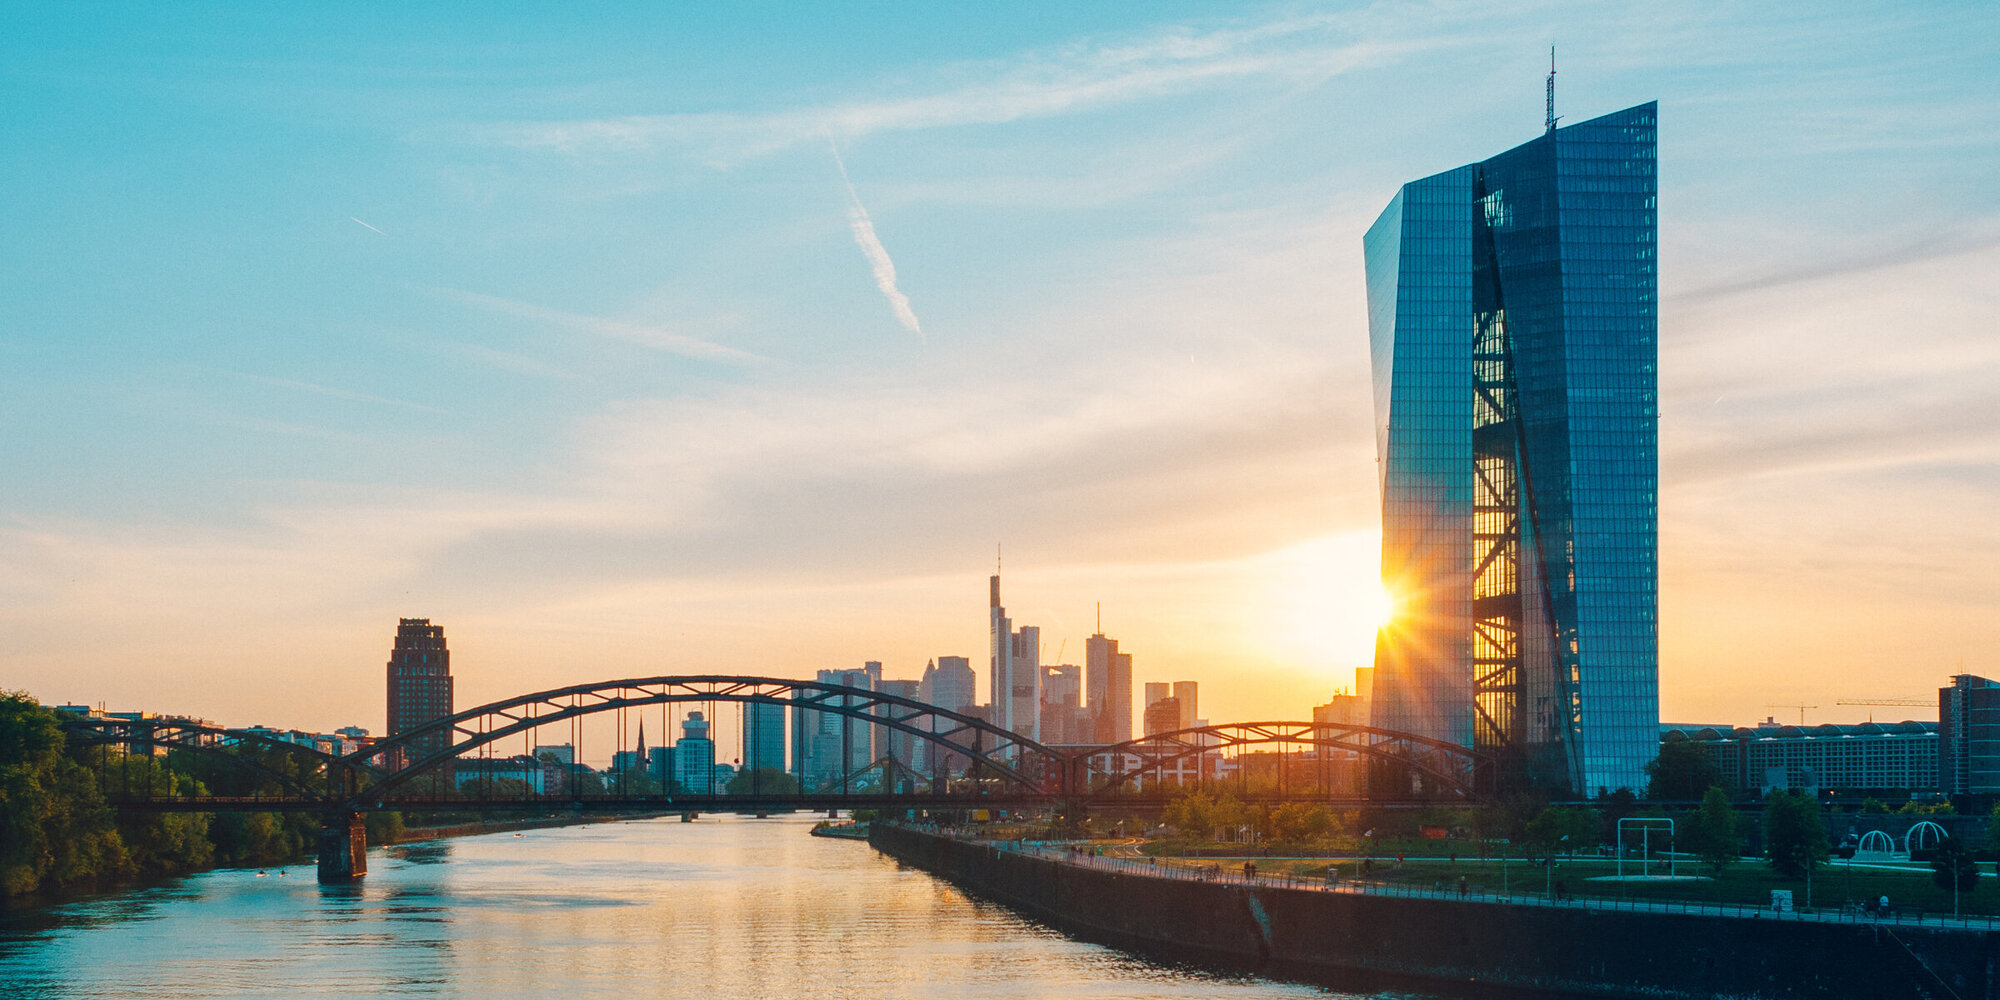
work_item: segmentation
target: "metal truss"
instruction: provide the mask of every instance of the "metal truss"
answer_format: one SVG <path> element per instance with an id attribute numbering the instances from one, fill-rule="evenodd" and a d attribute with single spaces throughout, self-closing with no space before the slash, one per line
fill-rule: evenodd
<path id="1" fill-rule="evenodd" d="M 1410 768 L 1466 798 L 1475 795 L 1474 776 L 1485 755 L 1456 744 L 1417 735 L 1359 725 L 1312 722 L 1267 721 L 1195 727 L 1143 737 L 1121 743 L 1076 751 L 1071 787 L 1095 796 L 1106 794 L 1140 776 L 1193 757 L 1236 747 L 1277 744 L 1338 750 Z M 1137 767 L 1125 768 L 1127 758 L 1137 758 Z M 1104 779 L 1102 786 L 1091 788 L 1098 778 Z"/>
<path id="2" fill-rule="evenodd" d="M 535 693 L 473 708 L 391 736 L 342 759 L 341 764 L 358 764 L 370 759 L 415 758 L 408 764 L 357 790 L 350 804 L 356 808 L 375 807 L 411 780 L 478 749 L 537 728 L 590 715 L 667 704 L 696 703 L 768 704 L 847 717 L 907 734 L 968 759 L 1007 784 L 1049 793 L 1060 777 L 1062 756 L 1041 744 L 971 716 L 889 694 L 833 684 L 748 676 L 710 675 L 639 678 L 579 685 Z"/>
<path id="3" fill-rule="evenodd" d="M 220 758 L 267 778 L 305 797 L 323 801 L 338 796 L 341 776 L 350 769 L 379 774 L 377 769 L 364 763 L 351 764 L 313 747 L 274 738 L 265 734 L 206 725 L 189 720 L 159 718 L 134 720 L 79 717 L 66 714 L 58 721 L 70 746 L 118 746 L 133 754 L 142 748 L 192 752 Z M 300 760 L 305 778 L 269 768 L 256 758 L 242 753 L 245 749 L 278 751 Z M 317 775 L 319 782 L 308 780 Z"/>

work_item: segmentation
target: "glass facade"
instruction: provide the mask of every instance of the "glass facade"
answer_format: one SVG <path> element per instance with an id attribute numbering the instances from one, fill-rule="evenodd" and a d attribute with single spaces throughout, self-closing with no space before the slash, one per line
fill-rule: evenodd
<path id="1" fill-rule="evenodd" d="M 1644 785 L 1643 767 L 1657 754 L 1657 484 L 1656 107 L 1650 103 L 1553 131 L 1495 157 L 1404 185 L 1364 238 L 1383 512 L 1383 576 L 1399 612 L 1377 641 L 1373 724 L 1487 750 L 1497 763 L 1489 782 L 1566 786 L 1585 793 Z"/>

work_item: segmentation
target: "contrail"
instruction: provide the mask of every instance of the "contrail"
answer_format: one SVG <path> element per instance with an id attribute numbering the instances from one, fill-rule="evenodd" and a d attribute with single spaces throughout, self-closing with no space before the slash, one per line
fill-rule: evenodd
<path id="1" fill-rule="evenodd" d="M 381 235 L 388 235 L 376 227 L 375 227 L 355 217 L 350 216 L 351 220 L 364 227 Z"/>
<path id="2" fill-rule="evenodd" d="M 928 343 L 907 298 L 898 288 L 894 263 L 878 238 L 866 209 L 860 201 L 846 171 L 837 147 L 829 133 L 828 142 L 849 197 L 849 222 L 855 241 L 869 262 L 876 284 L 891 306 L 896 317 L 903 326 L 919 336 L 921 342 Z"/>

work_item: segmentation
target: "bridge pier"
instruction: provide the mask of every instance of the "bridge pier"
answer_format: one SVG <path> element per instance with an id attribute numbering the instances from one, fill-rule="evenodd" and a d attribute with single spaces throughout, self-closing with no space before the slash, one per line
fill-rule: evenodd
<path id="1" fill-rule="evenodd" d="M 323 817 L 318 846 L 318 880 L 322 883 L 345 883 L 366 874 L 366 842 L 365 823 L 362 815 L 356 812 L 341 812 Z"/>

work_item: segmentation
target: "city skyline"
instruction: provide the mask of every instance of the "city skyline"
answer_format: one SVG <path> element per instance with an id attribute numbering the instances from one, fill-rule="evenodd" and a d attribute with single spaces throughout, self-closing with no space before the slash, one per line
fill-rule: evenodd
<path id="1" fill-rule="evenodd" d="M 25 11 L 5 45 L 14 133 L 38 137 L 0 156 L 11 190 L 6 291 L 16 308 L 0 376 L 8 476 L 0 490 L 0 684 L 55 701 L 111 701 L 246 723 L 379 727 L 383 623 L 423 615 L 451 629 L 460 706 L 584 679 L 696 671 L 796 676 L 877 659 L 907 679 L 938 655 L 981 656 L 980 577 L 1004 541 L 1011 617 L 1081 646 L 1096 602 L 1146 678 L 1194 678 L 1211 719 L 1295 716 L 1371 663 L 1378 540 L 1359 233 L 1401 182 L 1529 140 L 1539 129 L 1547 44 L 1561 49 L 1556 111 L 1574 122 L 1657 96 L 1668 124 L 1661 134 L 1661 709 L 1668 721 L 1744 724 L 1783 702 L 1929 692 L 1946 673 L 2000 674 L 1980 629 L 1996 605 L 1995 350 L 1986 328 L 2000 248 L 1994 11 L 1970 4 L 1907 11 L 1845 4 L 1812 19 L 1707 4 L 1663 11 L 1386 4 L 1363 9 L 1267 7 L 1228 17 L 1137 6 L 999 13 L 737 14 L 617 31 L 413 14 L 322 25 L 299 13 L 141 12 L 118 24 Z"/>

